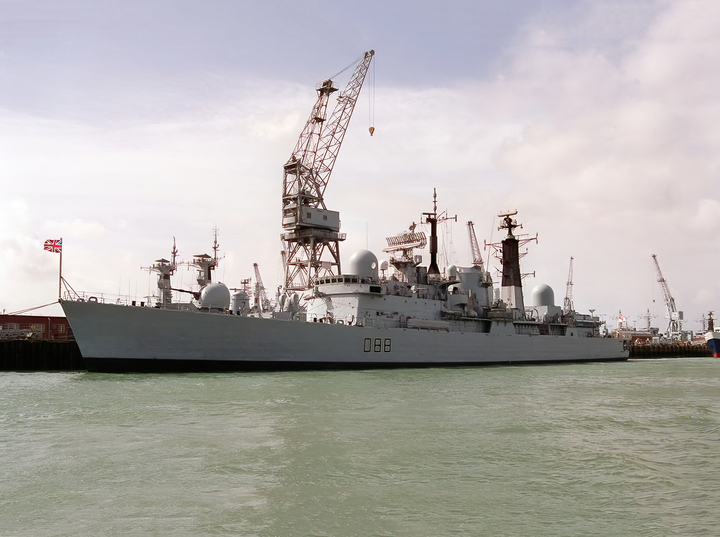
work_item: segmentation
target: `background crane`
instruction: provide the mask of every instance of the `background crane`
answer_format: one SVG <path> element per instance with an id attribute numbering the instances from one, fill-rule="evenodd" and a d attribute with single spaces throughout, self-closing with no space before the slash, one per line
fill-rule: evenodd
<path id="1" fill-rule="evenodd" d="M 255 304 L 254 305 L 259 313 L 262 313 L 270 310 L 271 306 L 270 301 L 267 296 L 266 290 L 262 281 L 257 263 L 253 264 L 255 276 L 254 297 Z"/>
<path id="2" fill-rule="evenodd" d="M 574 258 L 570 256 L 570 262 L 569 267 L 568 278 L 566 286 L 566 294 L 564 299 L 563 308 L 563 314 L 569 314 L 573 312 L 574 307 L 572 297 L 573 275 L 573 264 Z"/>
<path id="3" fill-rule="evenodd" d="M 467 224 L 472 256 L 472 265 L 484 272 L 484 265 L 482 259 L 482 255 L 478 243 L 474 228 L 474 224 L 472 221 L 468 221 Z"/>
<path id="4" fill-rule="evenodd" d="M 318 277 L 340 273 L 339 242 L 345 239 L 345 234 L 341 234 L 339 212 L 327 210 L 323 197 L 361 88 L 374 54 L 372 50 L 365 53 L 357 64 L 345 90 L 338 95 L 337 103 L 327 124 L 326 111 L 330 96 L 338 90 L 330 78 L 317 85 L 317 100 L 289 160 L 284 165 L 282 204 L 282 224 L 285 231 L 281 237 L 283 242 L 284 292 L 300 291 L 310 288 Z"/>
<path id="5" fill-rule="evenodd" d="M 673 297 L 670 292 L 668 285 L 662 274 L 656 255 L 652 254 L 653 259 L 658 279 L 662 290 L 665 303 L 668 314 L 669 322 L 667 330 L 667 337 L 672 340 L 683 340 L 682 326 L 683 313 L 678 311 Z"/>

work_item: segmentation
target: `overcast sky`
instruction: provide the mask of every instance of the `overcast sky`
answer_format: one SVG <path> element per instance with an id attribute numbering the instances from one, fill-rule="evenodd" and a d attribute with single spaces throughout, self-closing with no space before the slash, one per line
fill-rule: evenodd
<path id="1" fill-rule="evenodd" d="M 665 307 L 651 255 L 655 253 L 688 329 L 700 330 L 700 317 L 720 304 L 720 98 L 720 3 L 709 0 L 646 1 L 508 0 L 321 2 L 304 0 L 256 2 L 222 0 L 22 1 L 0 0 L 0 310 L 11 312 L 51 302 L 56 299 L 59 255 L 43 251 L 43 240 L 63 237 L 63 275 L 77 291 L 142 297 L 155 287 L 155 276 L 141 269 L 170 254 L 174 236 L 183 261 L 211 250 L 214 228 L 218 228 L 222 259 L 216 276 L 232 288 L 251 276 L 257 262 L 267 289 L 282 284 L 280 205 L 282 171 L 314 103 L 316 83 L 342 70 L 371 48 L 376 51 L 374 85 L 367 79 L 324 198 L 329 209 L 340 211 L 346 242 L 341 245 L 342 260 L 366 245 L 382 259 L 385 237 L 399 233 L 431 209 L 433 188 L 437 188 L 439 208 L 459 220 L 443 228 L 443 250 L 450 264 L 470 264 L 466 222 L 472 220 L 481 243 L 499 240 L 497 213 L 517 208 L 524 232 L 540 237 L 522 260 L 527 292 L 538 283 L 550 284 L 562 306 L 571 255 L 574 259 L 573 299 L 579 312 L 592 308 L 612 325 L 619 310 L 640 328 L 648 308 L 654 325 L 666 329 Z M 173 283 L 188 287 L 195 272 L 183 268 Z M 374 97 L 374 136 L 369 137 L 371 93 Z M 40 313 L 60 314 L 57 305 Z M 343 87 L 350 72 L 336 78 Z"/>

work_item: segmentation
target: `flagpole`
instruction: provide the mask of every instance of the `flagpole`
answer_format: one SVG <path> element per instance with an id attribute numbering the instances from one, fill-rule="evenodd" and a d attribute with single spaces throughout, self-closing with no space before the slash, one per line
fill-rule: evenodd
<path id="1" fill-rule="evenodd" d="M 58 297 L 60 300 L 62 293 L 62 247 L 60 250 L 59 272 L 59 293 Z M 62 237 L 60 240 L 62 245 Z"/>

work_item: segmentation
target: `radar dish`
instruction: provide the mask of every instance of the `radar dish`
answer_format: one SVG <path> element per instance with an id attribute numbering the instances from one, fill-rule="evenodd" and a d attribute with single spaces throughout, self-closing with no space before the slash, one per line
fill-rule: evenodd
<path id="1" fill-rule="evenodd" d="M 391 237 L 387 237 L 386 240 L 389 247 L 382 250 L 387 253 L 408 250 L 416 248 L 424 248 L 427 244 L 427 239 L 424 232 L 407 232 Z"/>

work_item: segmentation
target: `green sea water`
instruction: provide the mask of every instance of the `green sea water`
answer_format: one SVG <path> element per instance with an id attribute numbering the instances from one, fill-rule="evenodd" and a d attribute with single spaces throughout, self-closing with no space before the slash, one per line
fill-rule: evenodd
<path id="1" fill-rule="evenodd" d="M 150 375 L 118 375 L 83 373 L 0 373 L 0 535 L 46 536 L 207 535 L 276 536 L 615 536 L 720 535 L 720 360 L 707 357 L 591 364 L 372 371 Z"/>

